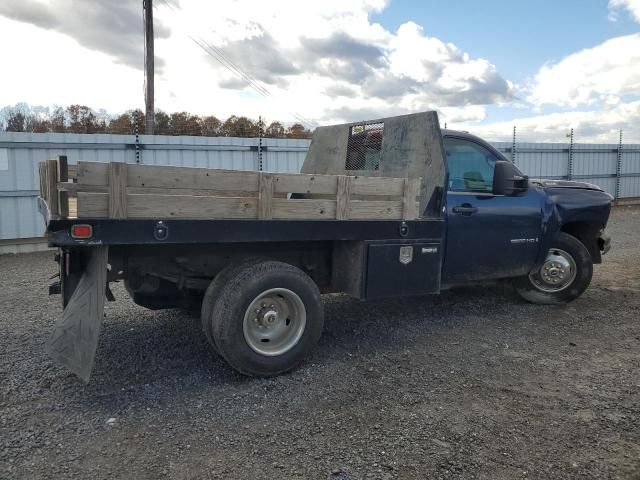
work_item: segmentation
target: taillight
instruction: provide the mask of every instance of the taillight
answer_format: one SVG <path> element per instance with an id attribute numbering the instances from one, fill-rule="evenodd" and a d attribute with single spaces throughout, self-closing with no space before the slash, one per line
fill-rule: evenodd
<path id="1" fill-rule="evenodd" d="M 71 227 L 71 237 L 75 239 L 87 239 L 92 237 L 92 226 L 87 224 L 76 224 Z"/>

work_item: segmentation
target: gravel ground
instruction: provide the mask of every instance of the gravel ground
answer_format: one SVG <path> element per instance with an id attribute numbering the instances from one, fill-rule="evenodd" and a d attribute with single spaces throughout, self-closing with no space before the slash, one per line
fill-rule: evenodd
<path id="1" fill-rule="evenodd" d="M 315 356 L 298 371 L 273 379 L 249 379 L 236 375 L 213 354 L 200 330 L 198 319 L 174 310 L 154 312 L 133 305 L 121 288 L 114 289 L 118 300 L 108 305 L 92 380 L 86 387 L 47 358 L 42 347 L 59 312 L 59 297 L 47 297 L 46 288 L 55 269 L 50 253 L 0 257 L 0 478 L 309 478 L 313 479 L 534 478 L 640 478 L 640 208 L 618 208 L 609 225 L 614 247 L 596 271 L 591 288 L 576 302 L 560 308 L 522 303 L 508 286 L 457 289 L 437 297 L 414 298 L 382 303 L 362 303 L 339 295 L 325 298 L 326 330 Z"/>

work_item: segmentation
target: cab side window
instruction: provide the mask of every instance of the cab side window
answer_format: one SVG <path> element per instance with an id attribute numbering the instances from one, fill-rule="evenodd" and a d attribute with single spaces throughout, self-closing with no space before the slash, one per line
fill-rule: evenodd
<path id="1" fill-rule="evenodd" d="M 448 190 L 453 191 L 482 192 L 492 192 L 493 188 L 493 176 L 495 163 L 498 159 L 492 152 L 480 145 L 468 140 L 451 137 L 447 137 L 443 140 L 446 152 L 448 169 Z"/>

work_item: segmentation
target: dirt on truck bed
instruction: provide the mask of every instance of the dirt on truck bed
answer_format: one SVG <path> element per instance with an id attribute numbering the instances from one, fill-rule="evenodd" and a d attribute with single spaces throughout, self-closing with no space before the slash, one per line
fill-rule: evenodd
<path id="1" fill-rule="evenodd" d="M 593 284 L 580 299 L 564 307 L 524 304 L 507 285 L 459 289 L 436 296 L 365 304 L 343 296 L 326 296 L 326 329 L 315 356 L 296 372 L 269 380 L 240 377 L 215 356 L 200 329 L 199 319 L 177 310 L 153 312 L 134 305 L 119 284 L 113 289 L 118 301 L 108 304 L 91 383 L 86 386 L 46 357 L 44 344 L 60 311 L 60 296 L 46 296 L 49 278 L 57 271 L 49 253 L 0 257 L 0 478 L 158 478 L 219 479 L 240 478 L 381 479 L 466 478 L 488 479 L 515 478 L 640 478 L 640 208 L 615 208 L 608 229 L 613 238 L 611 251 L 595 269 Z"/>

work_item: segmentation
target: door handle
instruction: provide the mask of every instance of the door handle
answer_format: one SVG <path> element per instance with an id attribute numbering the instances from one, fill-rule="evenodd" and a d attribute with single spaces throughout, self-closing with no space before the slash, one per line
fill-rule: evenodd
<path id="1" fill-rule="evenodd" d="M 477 208 L 467 203 L 464 203 L 464 204 L 453 207 L 452 211 L 455 213 L 461 214 L 467 216 L 469 216 L 477 212 Z"/>

